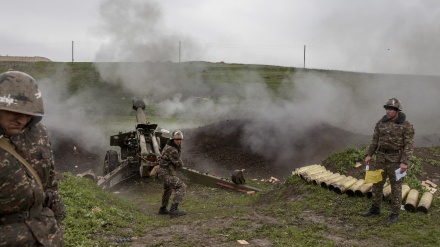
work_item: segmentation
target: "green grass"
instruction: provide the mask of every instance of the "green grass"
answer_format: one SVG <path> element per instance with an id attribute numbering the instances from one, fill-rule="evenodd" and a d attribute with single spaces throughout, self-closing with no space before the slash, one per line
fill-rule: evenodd
<path id="1" fill-rule="evenodd" d="M 90 181 L 76 177 L 70 174 L 63 174 L 64 178 L 60 183 L 60 192 L 66 205 L 66 218 L 62 224 L 65 236 L 65 246 L 129 246 L 130 244 L 116 243 L 116 239 L 126 237 L 142 237 L 153 233 L 154 241 L 144 242 L 144 246 L 197 246 L 197 242 L 192 242 L 184 232 L 176 231 L 174 227 L 191 228 L 203 237 L 226 241 L 225 245 L 233 245 L 238 239 L 253 240 L 267 240 L 273 246 L 440 246 L 440 230 L 438 226 L 440 211 L 439 196 L 435 196 L 428 214 L 419 213 L 402 212 L 398 223 L 390 226 L 386 225 L 386 215 L 390 212 L 388 206 L 384 203 L 381 217 L 371 218 L 364 218 L 359 215 L 370 207 L 371 201 L 367 198 L 347 197 L 307 183 L 296 176 L 291 176 L 279 187 L 248 179 L 250 185 L 265 190 L 253 196 L 207 187 L 188 182 L 188 192 L 181 206 L 189 215 L 171 221 L 168 217 L 161 217 L 156 214 L 160 203 L 162 187 L 157 181 L 143 180 L 131 186 L 139 188 L 140 193 L 118 195 L 100 189 Z M 120 86 L 107 83 L 102 80 L 92 63 L 0 63 L 0 70 L 5 71 L 11 68 L 29 73 L 38 80 L 50 79 L 55 83 L 67 79 L 65 100 L 84 91 L 94 92 L 94 104 L 107 106 L 108 111 L 102 113 L 102 118 L 97 120 L 110 135 L 133 130 L 135 117 L 127 106 L 131 104 L 132 95 L 122 90 Z M 181 78 L 202 80 L 209 85 L 234 84 L 258 81 L 263 83 L 275 93 L 282 89 L 283 81 L 291 82 L 297 73 L 310 71 L 296 68 L 254 65 L 209 63 L 178 63 L 179 73 L 184 73 Z M 337 164 L 338 171 L 343 172 L 347 170 L 362 158 L 364 149 L 349 148 L 329 156 L 325 161 Z M 370 80 L 365 74 L 318 70 L 313 73 L 322 74 L 354 88 L 357 84 Z M 160 126 L 174 126 L 180 119 L 161 116 L 155 105 L 150 105 L 148 111 L 148 121 L 158 122 Z M 417 166 L 412 166 L 408 172 L 407 182 L 415 186 L 417 182 L 411 175 L 421 172 Z M 170 239 L 160 237 L 166 234 L 170 235 Z M 422 161 L 414 157 L 414 164 Z M 431 147 L 439 153 L 440 147 Z M 438 164 L 433 161 L 429 161 L 433 166 Z"/>
<path id="2" fill-rule="evenodd" d="M 434 234 L 440 234 L 440 231 L 432 221 L 440 218 L 437 214 L 439 210 L 439 201 L 437 196 L 433 203 L 430 214 L 402 212 L 398 224 L 387 226 L 385 217 L 371 218 L 360 217 L 360 213 L 367 210 L 371 204 L 370 200 L 365 198 L 347 197 L 347 195 L 340 195 L 317 186 L 307 184 L 298 177 L 289 177 L 284 186 L 286 190 L 290 190 L 293 186 L 298 195 L 301 195 L 301 199 L 297 201 L 287 202 L 278 197 L 273 198 L 277 202 L 266 205 L 266 214 L 275 215 L 281 219 L 275 228 L 280 229 L 286 229 L 294 230 L 301 233 L 294 236 L 295 241 L 285 239 L 281 240 L 283 244 L 294 244 L 289 246 L 294 246 L 299 243 L 299 246 L 319 245 L 320 246 L 342 246 L 327 236 L 338 236 L 342 239 L 352 239 L 359 242 L 346 245 L 353 246 L 370 241 L 371 245 L 375 245 L 374 238 L 379 242 L 378 236 L 384 245 L 397 246 L 419 246 L 418 242 L 425 246 L 434 246 L 440 242 L 440 238 Z M 417 231 L 417 234 L 412 234 L 403 236 L 394 234 L 397 232 L 406 231 L 409 229 L 425 229 L 428 231 Z M 382 212 L 384 216 L 390 213 L 385 203 Z M 313 224 L 306 220 L 308 217 L 312 219 Z M 271 231 L 266 231 L 268 235 L 275 234 Z M 309 236 L 303 239 L 302 236 Z M 370 237 L 374 237 L 372 242 Z M 278 233 L 277 237 L 281 237 Z"/>
<path id="3" fill-rule="evenodd" d="M 425 161 L 434 166 L 440 167 L 440 161 L 439 160 L 429 159 Z"/>
<path id="4" fill-rule="evenodd" d="M 360 148 L 354 147 L 349 147 L 341 151 L 332 154 L 322 161 L 322 165 L 327 166 L 331 165 L 331 166 L 335 167 L 338 172 L 342 174 L 346 173 L 347 169 L 351 168 L 355 168 L 354 167 L 356 163 L 364 160 L 365 155 L 367 147 Z"/>
<path id="5" fill-rule="evenodd" d="M 366 218 L 359 215 L 370 207 L 371 201 L 367 198 L 349 197 L 305 182 L 297 176 L 290 176 L 279 186 L 250 179 L 246 179 L 251 187 L 263 188 L 263 192 L 251 196 L 222 189 L 208 187 L 188 182 L 189 189 L 181 208 L 187 211 L 188 215 L 172 221 L 167 217 L 160 217 L 155 213 L 160 206 L 162 185 L 156 180 L 139 180 L 130 186 L 146 192 L 114 195 L 108 191 L 103 191 L 90 181 L 67 174 L 63 174 L 65 178 L 60 184 L 60 190 L 68 213 L 63 225 L 67 246 L 130 246 L 129 242 L 116 244 L 115 239 L 127 237 L 141 237 L 157 229 L 171 229 L 176 226 L 198 228 L 202 238 L 225 238 L 228 244 L 243 239 L 248 241 L 258 239 L 268 241 L 274 246 L 339 246 L 376 245 L 378 241 L 388 246 L 435 246 L 440 244 L 440 230 L 437 225 L 440 220 L 440 207 L 438 194 L 435 196 L 428 214 L 407 212 L 403 211 L 397 224 L 389 226 L 386 221 L 386 216 L 391 212 L 385 201 L 383 206 L 382 217 Z M 146 246 L 176 246 L 198 246 L 188 240 L 184 233 L 172 230 L 171 239 L 160 239 L 156 241 L 145 243 Z M 349 164 L 361 151 L 348 148 L 346 152 L 340 151 L 332 158 L 343 164 Z M 408 172 L 419 173 L 417 162 L 422 162 L 416 157 L 412 157 L 413 165 Z M 395 234 L 408 231 L 412 234 Z"/>
<path id="6" fill-rule="evenodd" d="M 320 187 L 307 184 L 297 176 L 292 176 L 278 189 L 272 189 L 255 197 L 249 197 L 235 193 L 230 193 L 220 190 L 201 203 L 199 195 L 213 189 L 192 184 L 191 188 L 194 192 L 189 194 L 185 200 L 186 210 L 198 212 L 196 216 L 192 216 L 190 220 L 203 221 L 213 217 L 219 219 L 232 219 L 229 223 L 217 228 L 210 228 L 206 230 L 207 234 L 215 235 L 222 234 L 231 240 L 248 239 L 270 239 L 274 246 L 340 246 L 339 239 L 355 239 L 354 245 L 370 241 L 372 245 L 380 238 L 383 243 L 392 246 L 413 246 L 419 243 L 428 246 L 434 246 L 440 242 L 436 236 L 439 232 L 435 222 L 439 220 L 438 211 L 438 199 L 434 200 L 430 215 L 404 212 L 401 215 L 401 220 L 397 225 L 387 226 L 385 217 L 375 218 L 363 218 L 359 214 L 367 209 L 370 203 L 367 198 L 350 198 L 345 195 L 339 195 Z M 395 231 L 405 231 L 409 227 L 416 229 L 430 229 L 426 231 L 418 231 L 417 235 L 405 236 L 396 236 Z M 250 207 L 263 217 L 271 217 L 273 221 L 267 222 L 248 218 Z M 302 197 L 297 200 L 286 201 L 286 197 L 289 197 L 293 187 L 296 195 Z M 146 197 L 142 199 L 147 203 L 157 203 L 159 197 Z M 390 213 L 385 205 L 384 215 Z M 187 220 L 183 219 L 180 223 L 187 224 Z M 182 236 L 176 235 L 177 242 Z M 226 194 L 229 200 L 223 200 Z M 372 241 L 370 236 L 377 236 Z"/>
<path id="7" fill-rule="evenodd" d="M 92 181 L 85 179 L 81 179 L 68 173 L 64 173 L 64 179 L 61 181 L 59 189 L 66 207 L 66 217 L 63 223 L 63 228 L 66 246 L 103 246 L 112 242 L 112 236 L 128 237 L 142 232 L 143 225 L 147 224 L 161 224 L 153 219 L 147 217 L 138 211 L 135 206 L 126 201 L 121 200 L 113 195 L 98 188 Z M 133 232 L 119 231 L 128 227 L 132 228 Z"/>

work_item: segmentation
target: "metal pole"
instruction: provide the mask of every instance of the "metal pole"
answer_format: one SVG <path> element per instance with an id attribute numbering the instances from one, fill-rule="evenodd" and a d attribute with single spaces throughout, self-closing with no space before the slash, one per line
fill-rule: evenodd
<path id="1" fill-rule="evenodd" d="M 72 64 L 74 61 L 74 41 L 72 41 Z"/>
<path id="2" fill-rule="evenodd" d="M 181 61 L 181 41 L 179 41 L 179 64 Z"/>
<path id="3" fill-rule="evenodd" d="M 304 45 L 304 69 L 305 67 L 306 53 L 306 45 Z"/>

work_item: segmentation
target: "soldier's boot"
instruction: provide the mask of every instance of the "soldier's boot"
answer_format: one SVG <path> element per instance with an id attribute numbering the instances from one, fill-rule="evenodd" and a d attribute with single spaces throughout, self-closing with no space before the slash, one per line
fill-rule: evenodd
<path id="1" fill-rule="evenodd" d="M 374 205 L 372 205 L 370 209 L 366 212 L 361 215 L 365 217 L 375 216 L 379 216 L 380 214 L 380 208 Z"/>
<path id="2" fill-rule="evenodd" d="M 398 214 L 395 214 L 393 213 L 389 215 L 388 218 L 388 223 L 392 224 L 397 222 L 398 220 Z"/>
<path id="3" fill-rule="evenodd" d="M 174 203 L 171 205 L 170 212 L 169 210 L 170 217 L 173 217 L 186 215 L 186 213 L 187 212 L 183 211 L 178 210 L 178 205 L 180 204 L 176 203 Z"/>
<path id="4" fill-rule="evenodd" d="M 161 208 L 160 206 L 159 214 L 161 215 L 165 215 L 169 214 L 169 212 L 166 207 L 167 206 L 162 206 Z"/>

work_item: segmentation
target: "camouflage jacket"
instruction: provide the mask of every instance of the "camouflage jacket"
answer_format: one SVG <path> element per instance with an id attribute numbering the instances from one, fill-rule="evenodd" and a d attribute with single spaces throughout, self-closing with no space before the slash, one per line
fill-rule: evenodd
<path id="1" fill-rule="evenodd" d="M 398 162 L 408 164 L 409 160 L 413 153 L 414 137 L 414 130 L 413 125 L 408 122 L 404 113 L 400 112 L 399 111 L 397 119 L 393 120 L 386 117 L 386 115 L 381 118 L 376 124 L 372 140 L 367 152 L 367 155 L 371 156 L 376 153 L 376 162 L 384 162 L 387 160 L 391 162 Z M 393 150 L 397 150 L 400 151 L 391 153 L 381 152 L 382 149 Z"/>
<path id="2" fill-rule="evenodd" d="M 25 166 L 11 154 L 0 148 L 0 183 L 0 219 L 22 212 L 28 211 L 33 207 L 40 205 L 44 205 L 41 213 L 33 218 L 29 218 L 24 223 L 0 224 L 0 230 L 3 234 L 0 238 L 0 246 L 6 245 L 25 246 L 31 243 L 22 241 L 34 241 L 32 236 L 38 239 L 39 242 L 47 246 L 62 246 L 62 235 L 61 228 L 55 217 L 54 213 L 45 202 L 46 198 L 46 193 L 49 189 L 54 195 L 54 200 L 61 202 L 61 198 L 58 193 L 58 188 L 55 176 L 55 172 L 54 161 L 49 139 L 45 127 L 41 122 L 34 126 L 29 127 L 20 135 L 11 137 L 10 140 L 18 153 L 30 164 L 38 174 L 43 184 L 43 189 L 38 183 L 29 173 Z"/>
<path id="3" fill-rule="evenodd" d="M 172 174 L 175 174 L 175 170 L 178 168 L 183 166 L 183 163 L 180 157 L 181 153 L 181 147 L 177 146 L 173 141 L 171 138 L 170 140 L 168 140 L 166 145 L 162 151 L 161 160 L 160 164 L 163 165 L 168 166 L 168 168 Z"/>

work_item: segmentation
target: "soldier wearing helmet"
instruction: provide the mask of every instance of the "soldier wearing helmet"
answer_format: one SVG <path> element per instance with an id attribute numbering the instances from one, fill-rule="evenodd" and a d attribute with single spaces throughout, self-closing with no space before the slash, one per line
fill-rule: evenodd
<path id="1" fill-rule="evenodd" d="M 396 98 L 392 98 L 388 100 L 387 100 L 386 104 L 384 106 L 385 109 L 389 109 L 397 111 L 402 111 L 401 102 Z"/>
<path id="2" fill-rule="evenodd" d="M 161 206 L 159 210 L 159 214 L 168 214 L 172 217 L 185 215 L 187 213 L 184 211 L 178 210 L 178 206 L 182 201 L 185 194 L 187 186 L 180 178 L 176 176 L 176 172 L 177 168 L 182 167 L 183 163 L 180 157 L 181 153 L 181 143 L 183 139 L 183 134 L 181 130 L 174 130 L 171 135 L 171 139 L 167 141 L 167 142 L 163 150 L 162 149 L 161 161 L 159 166 L 158 175 L 159 180 L 163 182 L 164 190 L 162 198 L 162 202 Z M 173 190 L 174 192 L 173 202 L 169 210 L 166 210 Z"/>
<path id="3" fill-rule="evenodd" d="M 64 206 L 61 201 L 61 197 L 58 193 L 58 185 L 55 177 L 56 175 L 51 147 L 45 126 L 40 121 L 44 115 L 43 100 L 35 79 L 25 73 L 16 71 L 8 71 L 0 75 L 0 180 L 2 184 L 0 188 L 0 246 L 63 246 L 63 235 L 60 222 L 64 217 Z"/>
<path id="4" fill-rule="evenodd" d="M 397 222 L 401 206 L 402 196 L 401 188 L 403 178 L 397 180 L 396 173 L 402 173 L 406 172 L 409 160 L 413 153 L 414 133 L 413 125 L 406 120 L 406 116 L 402 111 L 401 101 L 396 98 L 391 98 L 386 102 L 384 106 L 386 114 L 377 122 L 374 130 L 373 137 L 365 158 L 365 162 L 374 170 L 382 169 L 385 172 L 381 173 L 383 177 L 382 181 L 374 184 L 372 189 L 373 195 L 371 208 L 362 215 L 366 217 L 380 215 L 380 209 L 382 202 L 384 184 L 387 178 L 390 180 L 392 193 L 391 204 L 391 213 L 388 217 L 388 222 L 393 223 Z M 376 157 L 376 161 L 370 165 L 371 158 L 374 154 Z"/>

